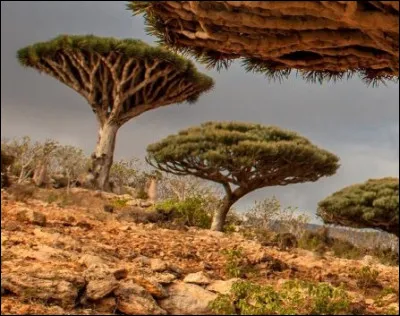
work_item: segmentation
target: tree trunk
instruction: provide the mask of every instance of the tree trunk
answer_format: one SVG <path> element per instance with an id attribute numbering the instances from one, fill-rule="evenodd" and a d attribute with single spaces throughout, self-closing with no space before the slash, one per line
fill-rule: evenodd
<path id="1" fill-rule="evenodd" d="M 152 178 L 150 181 L 150 185 L 149 185 L 147 194 L 149 198 L 152 202 L 155 202 L 157 198 L 157 180 Z"/>
<path id="2" fill-rule="evenodd" d="M 92 157 L 92 164 L 93 184 L 95 188 L 101 190 L 106 191 L 110 190 L 109 176 L 111 167 L 113 162 L 113 158 L 115 146 L 116 136 L 119 126 L 115 124 L 105 123 L 99 130 L 99 136 L 95 153 Z"/>
<path id="3" fill-rule="evenodd" d="M 219 209 L 215 211 L 210 229 L 214 231 L 222 231 L 225 223 L 226 218 L 231 206 L 233 205 L 235 201 L 230 197 L 229 196 L 225 196 L 222 205 Z"/>

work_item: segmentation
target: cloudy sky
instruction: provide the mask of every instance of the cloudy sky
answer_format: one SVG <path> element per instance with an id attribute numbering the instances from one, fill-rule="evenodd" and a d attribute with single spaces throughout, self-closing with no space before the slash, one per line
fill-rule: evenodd
<path id="1" fill-rule="evenodd" d="M 317 202 L 334 191 L 351 184 L 372 178 L 399 175 L 399 96 L 398 83 L 376 88 L 368 87 L 357 78 L 341 83 L 320 85 L 307 83 L 293 77 L 281 84 L 269 82 L 261 75 L 247 73 L 236 63 L 227 71 L 208 71 L 199 66 L 201 70 L 214 77 L 216 84 L 214 91 L 202 96 L 196 104 L 173 105 L 145 113 L 129 122 L 119 131 L 116 149 L 116 159 L 132 156 L 143 158 L 147 145 L 181 129 L 210 120 L 236 120 L 276 125 L 299 132 L 318 145 L 338 155 L 341 159 L 341 167 L 336 175 L 315 182 L 282 187 L 260 189 L 239 201 L 236 207 L 243 210 L 255 201 L 275 194 L 285 206 L 292 205 L 311 214 L 315 213 Z M 48 76 L 38 74 L 35 70 L 22 68 L 17 62 L 16 51 L 20 48 L 39 41 L 45 41 L 60 34 L 90 34 L 123 38 L 138 38 L 152 44 L 155 39 L 145 34 L 142 17 L 133 17 L 125 8 L 125 2 L 77 2 L 73 1 L 47 2 L 15 2 L 1 1 L 1 136 L 9 138 L 30 135 L 33 139 L 42 140 L 50 137 L 63 143 L 82 147 L 88 155 L 94 150 L 97 134 L 97 122 L 89 106 L 84 99 L 71 89 Z"/>

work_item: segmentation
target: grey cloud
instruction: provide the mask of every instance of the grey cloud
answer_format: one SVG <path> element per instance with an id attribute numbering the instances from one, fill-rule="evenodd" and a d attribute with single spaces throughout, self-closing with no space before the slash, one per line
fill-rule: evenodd
<path id="1" fill-rule="evenodd" d="M 170 106 L 145 113 L 129 122 L 119 131 L 115 158 L 133 156 L 143 157 L 147 145 L 181 129 L 210 120 L 237 120 L 276 125 L 299 132 L 320 146 L 337 154 L 341 159 L 342 166 L 336 175 L 313 183 L 301 184 L 284 187 L 262 189 L 239 201 L 237 207 L 241 209 L 247 207 L 253 201 L 276 193 L 284 205 L 293 205 L 314 214 L 318 200 L 344 186 L 370 178 L 386 176 L 399 176 L 399 103 L 398 84 L 391 84 L 377 88 L 368 87 L 356 78 L 334 84 L 309 84 L 293 76 L 282 84 L 269 82 L 262 75 L 247 73 L 236 62 L 228 71 L 209 71 L 199 64 L 200 69 L 215 78 L 216 83 L 215 90 L 205 95 L 194 105 L 183 104 Z M 142 17 L 132 17 L 130 12 L 125 9 L 125 2 L 77 2 L 72 1 L 58 2 L 1 2 L 1 132 L 3 137 L 16 137 L 28 134 L 37 139 L 52 138 L 82 147 L 89 154 L 95 146 L 97 122 L 86 101 L 69 88 L 49 77 L 21 67 L 16 60 L 16 51 L 20 48 L 38 41 L 44 41 L 63 33 L 139 38 L 151 43 L 156 39 L 145 35 Z"/>

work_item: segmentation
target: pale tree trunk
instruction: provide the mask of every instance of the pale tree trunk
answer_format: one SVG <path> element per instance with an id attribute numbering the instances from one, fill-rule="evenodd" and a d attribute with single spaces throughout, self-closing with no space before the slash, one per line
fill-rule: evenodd
<path id="1" fill-rule="evenodd" d="M 150 201 L 155 202 L 157 198 L 157 180 L 155 179 L 151 179 L 150 182 L 150 186 L 149 184 L 147 195 L 148 193 L 149 200 L 152 200 Z"/>
<path id="2" fill-rule="evenodd" d="M 229 196 L 225 196 L 222 205 L 219 209 L 215 211 L 210 229 L 214 231 L 222 231 L 226 220 L 226 218 L 231 206 L 235 203 L 234 202 Z"/>
<path id="3" fill-rule="evenodd" d="M 47 162 L 45 161 L 41 163 L 40 163 L 36 169 L 33 176 L 33 180 L 35 184 L 39 187 L 45 184 L 47 176 Z"/>
<path id="4" fill-rule="evenodd" d="M 250 188 L 239 187 L 233 191 L 228 183 L 223 184 L 226 194 L 219 209 L 215 211 L 210 229 L 214 231 L 222 231 L 226 220 L 227 215 L 232 205 L 251 190 Z"/>
<path id="5" fill-rule="evenodd" d="M 96 149 L 94 154 L 92 158 L 92 163 L 93 183 L 96 189 L 106 191 L 110 190 L 109 176 L 111 167 L 113 162 L 113 158 L 115 146 L 116 137 L 119 126 L 116 124 L 109 123 L 105 123 L 99 130 L 99 135 Z"/>

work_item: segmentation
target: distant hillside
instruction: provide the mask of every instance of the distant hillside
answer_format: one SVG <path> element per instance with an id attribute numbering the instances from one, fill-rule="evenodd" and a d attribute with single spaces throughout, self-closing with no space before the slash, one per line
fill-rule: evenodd
<path id="1" fill-rule="evenodd" d="M 388 233 L 376 230 L 366 229 L 358 229 L 340 226 L 326 225 L 328 229 L 328 236 L 350 242 L 354 245 L 359 247 L 368 248 L 372 248 L 376 247 L 383 248 L 391 248 L 399 253 L 399 240 L 394 236 Z M 272 224 L 270 228 L 274 231 L 283 231 L 285 230 L 283 222 L 277 221 Z M 310 224 L 305 224 L 305 229 L 309 231 L 316 231 L 322 228 L 324 225 Z"/>

